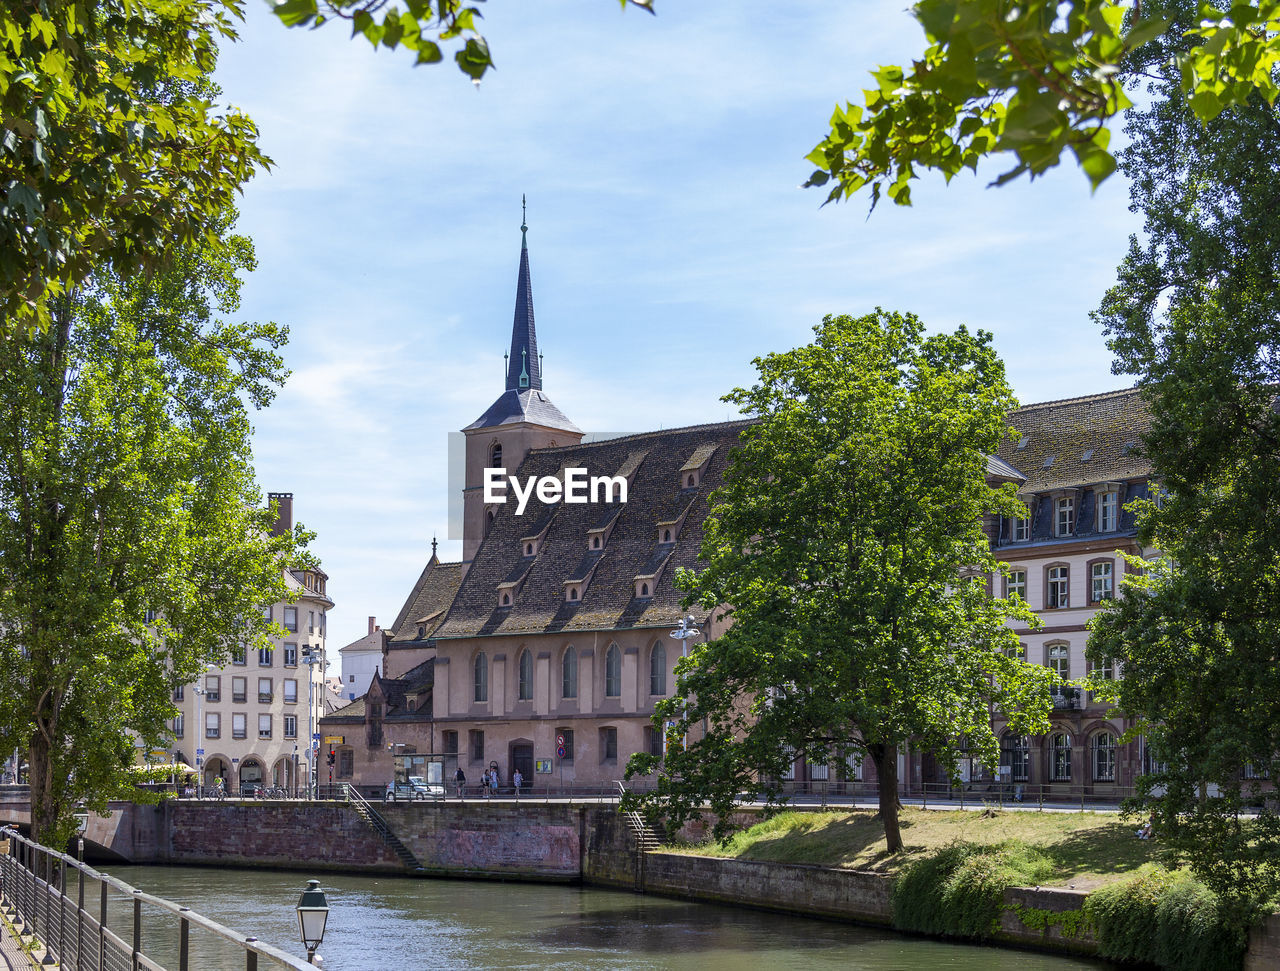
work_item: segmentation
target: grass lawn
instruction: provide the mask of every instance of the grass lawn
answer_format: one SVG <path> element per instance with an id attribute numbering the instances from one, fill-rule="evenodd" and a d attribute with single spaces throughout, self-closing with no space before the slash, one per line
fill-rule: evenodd
<path id="1" fill-rule="evenodd" d="M 905 853 L 887 856 L 882 826 L 872 811 L 836 812 L 787 811 L 735 835 L 727 844 L 670 847 L 673 852 L 787 863 L 815 864 L 895 874 L 906 864 L 956 841 L 993 846 L 1026 846 L 1039 850 L 1047 860 L 1039 884 L 1087 889 L 1133 873 L 1144 864 L 1155 862 L 1158 845 L 1135 837 L 1136 824 L 1121 822 L 1116 814 L 958 811 L 934 811 L 905 807 L 900 816 Z"/>

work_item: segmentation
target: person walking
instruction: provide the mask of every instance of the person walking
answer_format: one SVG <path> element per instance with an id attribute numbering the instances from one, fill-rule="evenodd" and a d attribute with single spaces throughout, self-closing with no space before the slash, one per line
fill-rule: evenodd
<path id="1" fill-rule="evenodd" d="M 523 780 L 522 774 L 518 768 L 514 770 L 512 779 L 516 797 L 518 798 L 519 796 Z"/>
<path id="2" fill-rule="evenodd" d="M 463 792 L 466 782 L 466 776 L 463 769 L 460 765 L 455 772 L 455 782 L 459 799 L 463 799 Z"/>

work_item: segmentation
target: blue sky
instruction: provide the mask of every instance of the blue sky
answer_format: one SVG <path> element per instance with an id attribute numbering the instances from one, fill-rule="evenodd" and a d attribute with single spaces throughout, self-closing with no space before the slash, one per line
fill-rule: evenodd
<path id="1" fill-rule="evenodd" d="M 246 283 L 242 313 L 289 325 L 291 379 L 271 407 L 255 416 L 257 469 L 263 490 L 294 492 L 296 516 L 318 533 L 314 548 L 331 577 L 330 644 L 336 648 L 364 634 L 368 614 L 390 624 L 440 535 L 442 558 L 458 558 L 461 543 L 447 541 L 447 434 L 476 419 L 502 390 L 502 355 L 509 341 L 520 240 L 520 196 L 527 193 L 531 268 L 546 392 L 565 413 L 589 431 L 640 431 L 730 418 L 720 395 L 753 379 L 752 357 L 804 343 L 824 313 L 864 313 L 877 306 L 916 313 L 930 328 L 979 327 L 992 331 L 1021 401 L 1042 401 L 1123 387 L 1089 313 L 1097 304 L 1138 224 L 1119 175 L 1093 195 L 1074 166 L 996 190 L 984 187 L 1001 168 L 952 181 L 921 179 L 910 210 L 884 204 L 868 217 L 866 199 L 822 208 L 820 191 L 797 188 L 811 170 L 802 158 L 822 136 L 835 101 L 859 98 L 870 68 L 907 60 L 922 44 L 919 28 L 898 2 L 783 4 L 761 0 L 659 0 L 657 17 L 604 0 L 491 0 L 483 28 L 498 68 L 477 88 L 450 65 L 413 69 L 405 52 L 376 51 L 336 23 L 317 31 L 288 31 L 255 2 L 239 42 L 224 49 L 218 73 L 225 99 L 251 113 L 277 166 L 246 188 L 240 226 L 257 244 L 259 267 Z"/>

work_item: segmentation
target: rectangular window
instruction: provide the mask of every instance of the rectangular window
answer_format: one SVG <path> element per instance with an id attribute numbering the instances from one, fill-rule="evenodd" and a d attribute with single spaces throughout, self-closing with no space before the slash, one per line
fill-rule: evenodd
<path id="1" fill-rule="evenodd" d="M 286 606 L 284 609 L 284 625 L 285 629 L 291 632 L 297 632 L 298 628 L 297 617 L 297 608 L 292 606 Z"/>
<path id="2" fill-rule="evenodd" d="M 663 756 L 662 734 L 662 730 L 651 725 L 644 728 L 646 750 L 648 754 L 659 757 Z"/>
<path id="3" fill-rule="evenodd" d="M 184 735 L 184 715 L 178 715 L 173 721 L 173 734 L 178 738 L 182 738 Z"/>
<path id="4" fill-rule="evenodd" d="M 283 685 L 283 699 L 285 703 L 296 703 L 297 699 L 298 683 L 296 679 L 284 679 L 282 683 Z"/>
<path id="5" fill-rule="evenodd" d="M 220 701 L 220 676 L 216 675 L 207 675 L 205 679 L 206 700 L 210 702 L 216 702 Z"/>
<path id="6" fill-rule="evenodd" d="M 557 728 L 556 731 L 557 738 L 563 737 L 564 741 L 563 747 L 565 754 L 559 757 L 562 762 L 574 762 L 574 731 L 566 728 Z"/>
<path id="7" fill-rule="evenodd" d="M 287 643 L 283 645 L 284 649 L 283 656 L 283 665 L 287 667 L 296 667 L 298 663 L 297 643 Z"/>
<path id="8" fill-rule="evenodd" d="M 846 759 L 845 769 L 846 781 L 863 781 L 863 774 L 862 757 L 860 753 L 854 752 L 848 755 Z"/>
<path id="9" fill-rule="evenodd" d="M 258 700 L 260 704 L 269 704 L 273 699 L 273 683 L 271 678 L 258 678 Z"/>
<path id="10" fill-rule="evenodd" d="M 1055 506 L 1055 535 L 1060 537 L 1072 535 L 1074 528 L 1074 497 L 1062 497 L 1057 500 Z"/>
<path id="11" fill-rule="evenodd" d="M 247 678 L 242 676 L 235 676 L 232 680 L 232 699 L 233 703 L 245 703 L 247 700 Z"/>
<path id="12" fill-rule="evenodd" d="M 338 770 L 337 775 L 341 778 L 350 778 L 353 776 L 354 754 L 353 750 L 349 748 L 345 748 L 338 751 Z"/>
<path id="13" fill-rule="evenodd" d="M 1006 599 L 1016 595 L 1025 601 L 1026 599 L 1026 581 L 1027 575 L 1025 570 L 1012 570 L 1007 577 L 1006 590 Z"/>
<path id="14" fill-rule="evenodd" d="M 824 763 L 818 764 L 810 763 L 809 767 L 810 781 L 827 781 L 829 778 L 829 769 L 828 765 Z"/>
<path id="15" fill-rule="evenodd" d="M 444 755 L 457 755 L 459 739 L 458 732 L 454 730 L 447 730 L 442 732 L 442 747 Z"/>
<path id="16" fill-rule="evenodd" d="M 355 684 L 355 675 L 353 674 L 349 676 L 349 683 Z"/>
<path id="17" fill-rule="evenodd" d="M 297 738 L 297 716 L 293 715 L 283 715 L 283 733 L 285 738 Z"/>
<path id="18" fill-rule="evenodd" d="M 469 730 L 469 745 L 470 761 L 474 763 L 479 763 L 484 761 L 484 732 L 480 730 Z"/>
<path id="19" fill-rule="evenodd" d="M 245 644 L 241 644 L 231 650 L 231 660 L 233 665 L 244 666 L 247 662 L 247 648 Z"/>
<path id="20" fill-rule="evenodd" d="M 616 727 L 606 727 L 600 729 L 600 738 L 601 758 L 602 762 L 616 762 L 617 758 L 617 731 Z"/>
<path id="21" fill-rule="evenodd" d="M 1100 532 L 1108 532 L 1115 531 L 1118 526 L 1118 495 L 1115 491 L 1098 494 L 1098 527 Z"/>
<path id="22" fill-rule="evenodd" d="M 1096 604 L 1113 598 L 1113 564 L 1110 560 L 1091 564 L 1091 601 Z"/>
<path id="23" fill-rule="evenodd" d="M 1069 606 L 1069 568 L 1065 566 L 1058 566 L 1047 569 L 1046 598 L 1046 608 L 1065 608 Z"/>
<path id="24" fill-rule="evenodd" d="M 273 621 L 273 607 L 269 605 L 262 608 L 262 614 L 264 619 L 269 622 Z"/>
<path id="25" fill-rule="evenodd" d="M 308 633 L 315 633 L 315 611 L 308 611 Z"/>
<path id="26" fill-rule="evenodd" d="M 205 715 L 205 734 L 206 738 L 220 738 L 220 714 L 215 712 L 207 712 Z"/>
<path id="27" fill-rule="evenodd" d="M 273 662 L 274 650 L 270 648 L 261 648 L 258 653 L 258 666 L 263 667 L 269 667 L 273 666 Z"/>
<path id="28" fill-rule="evenodd" d="M 233 739 L 242 739 L 246 738 L 247 732 L 247 715 L 243 712 L 236 712 L 232 714 L 232 735 Z"/>
<path id="29" fill-rule="evenodd" d="M 184 700 L 185 685 L 179 685 L 175 687 L 173 694 L 173 700 L 176 702 L 180 702 Z"/>
<path id="30" fill-rule="evenodd" d="M 319 617 L 319 624 L 320 634 L 324 636 L 326 629 L 326 612 L 321 611 Z"/>
<path id="31" fill-rule="evenodd" d="M 272 716 L 269 714 L 259 714 L 258 738 L 272 738 Z"/>
<path id="32" fill-rule="evenodd" d="M 1031 528 L 1031 513 L 1029 507 L 1024 518 L 1016 519 L 1012 521 L 1012 529 L 1011 533 L 1012 541 L 1017 542 L 1024 542 L 1029 540 Z"/>

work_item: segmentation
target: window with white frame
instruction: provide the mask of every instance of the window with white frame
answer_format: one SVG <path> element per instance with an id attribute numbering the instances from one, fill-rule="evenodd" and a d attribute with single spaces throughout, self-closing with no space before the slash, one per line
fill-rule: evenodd
<path id="1" fill-rule="evenodd" d="M 173 719 L 172 726 L 173 733 L 175 737 L 180 738 L 184 737 L 184 728 L 185 724 L 184 719 L 184 715 L 180 714 Z"/>
<path id="2" fill-rule="evenodd" d="M 206 712 L 205 717 L 205 738 L 220 738 L 220 714 L 215 712 Z"/>
<path id="3" fill-rule="evenodd" d="M 247 735 L 247 715 L 243 712 L 236 712 L 232 714 L 232 739 L 244 739 Z"/>
<path id="4" fill-rule="evenodd" d="M 1050 742 L 1050 778 L 1054 781 L 1071 781 L 1071 738 L 1068 733 L 1060 732 L 1052 735 Z"/>
<path id="5" fill-rule="evenodd" d="M 569 645 L 565 650 L 562 657 L 562 698 L 569 699 L 576 698 L 578 693 L 578 663 L 577 652 L 573 645 Z"/>
<path id="6" fill-rule="evenodd" d="M 1031 528 L 1031 512 L 1029 507 L 1024 517 L 1012 520 L 1011 539 L 1015 542 L 1024 542 L 1029 540 Z"/>
<path id="7" fill-rule="evenodd" d="M 283 715 L 283 734 L 285 738 L 297 738 L 297 728 L 298 720 L 296 715 Z"/>
<path id="8" fill-rule="evenodd" d="M 293 606 L 286 606 L 284 609 L 284 625 L 285 629 L 291 632 L 298 632 L 297 608 Z"/>
<path id="9" fill-rule="evenodd" d="M 1097 501 L 1098 505 L 1098 529 L 1102 532 L 1112 532 L 1118 528 L 1118 493 L 1114 491 L 1098 493 Z"/>
<path id="10" fill-rule="evenodd" d="M 285 703 L 296 703 L 298 699 L 298 683 L 296 679 L 284 679 L 282 683 L 283 699 Z"/>
<path id="11" fill-rule="evenodd" d="M 1014 569 L 1009 572 L 1006 583 L 1006 598 L 1010 598 L 1016 595 L 1026 601 L 1027 573 L 1026 569 Z"/>
<path id="12" fill-rule="evenodd" d="M 231 655 L 231 661 L 233 665 L 242 666 L 247 665 L 247 648 L 246 644 L 242 643 L 232 648 Z"/>
<path id="13" fill-rule="evenodd" d="M 265 713 L 259 715 L 258 722 L 258 738 L 272 738 L 272 715 Z"/>
<path id="14" fill-rule="evenodd" d="M 1070 535 L 1074 532 L 1075 512 L 1074 497 L 1059 497 L 1055 503 L 1055 535 L 1061 537 Z"/>
<path id="15" fill-rule="evenodd" d="M 178 685 L 174 688 L 173 695 L 173 700 L 176 702 L 180 702 L 184 700 L 184 685 Z"/>
<path id="16" fill-rule="evenodd" d="M 245 703 L 247 700 L 247 678 L 243 676 L 233 676 L 232 681 L 232 699 L 233 703 Z"/>
<path id="17" fill-rule="evenodd" d="M 1070 669 L 1069 648 L 1067 644 L 1057 643 L 1048 645 L 1046 649 L 1047 666 L 1064 682 L 1070 678 Z M 1055 685 L 1051 690 L 1055 697 L 1063 697 L 1068 689 L 1066 685 Z"/>
<path id="18" fill-rule="evenodd" d="M 610 644 L 606 653 L 605 676 L 605 697 L 621 697 L 621 652 L 616 644 Z"/>
<path id="19" fill-rule="evenodd" d="M 1113 576 L 1114 566 L 1112 560 L 1094 562 L 1090 568 L 1091 602 L 1098 603 L 1112 599 L 1114 595 L 1113 582 Z"/>
<path id="20" fill-rule="evenodd" d="M 1046 573 L 1046 608 L 1067 608 L 1069 604 L 1069 567 L 1062 565 L 1049 567 Z"/>
<path id="21" fill-rule="evenodd" d="M 1106 782 L 1115 782 L 1117 737 L 1109 731 L 1103 731 L 1093 736 L 1092 743 L 1093 781 Z"/>
<path id="22" fill-rule="evenodd" d="M 520 655 L 518 665 L 518 700 L 525 701 L 532 700 L 533 692 L 534 668 L 532 653 L 526 648 Z"/>
<path id="23" fill-rule="evenodd" d="M 258 703 L 267 704 L 273 700 L 273 682 L 271 678 L 258 678 Z"/>
<path id="24" fill-rule="evenodd" d="M 283 664 L 287 667 L 296 667 L 298 663 L 298 647 L 296 643 L 285 643 L 283 646 Z"/>
<path id="25" fill-rule="evenodd" d="M 270 622 L 274 619 L 273 614 L 273 607 L 270 605 L 262 607 L 262 613 L 263 617 L 266 621 Z"/>
<path id="26" fill-rule="evenodd" d="M 263 667 L 269 667 L 273 666 L 274 651 L 270 648 L 260 648 L 258 654 L 258 666 Z"/>
<path id="27" fill-rule="evenodd" d="M 206 700 L 210 702 L 218 702 L 220 699 L 220 676 L 216 675 L 208 675 L 205 679 Z"/>

